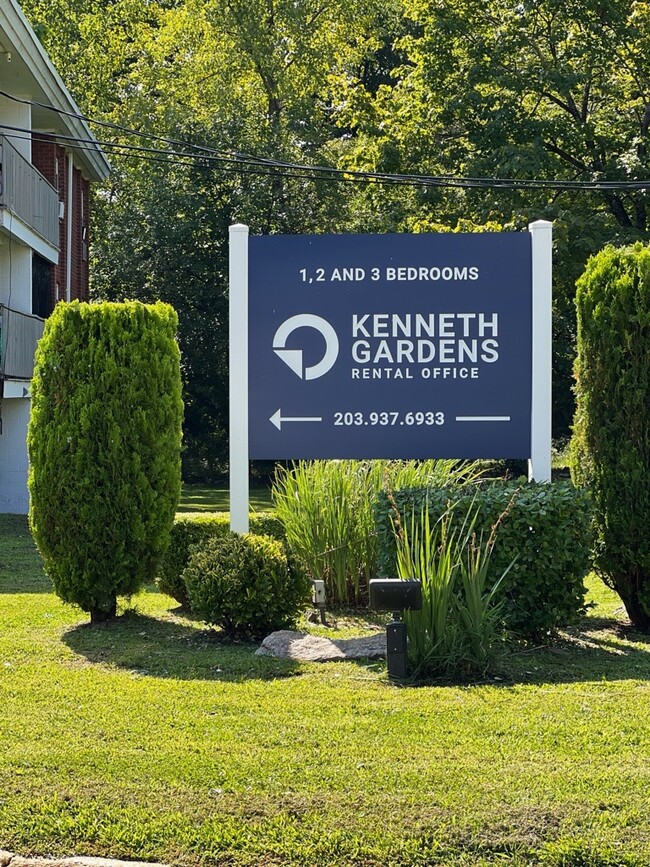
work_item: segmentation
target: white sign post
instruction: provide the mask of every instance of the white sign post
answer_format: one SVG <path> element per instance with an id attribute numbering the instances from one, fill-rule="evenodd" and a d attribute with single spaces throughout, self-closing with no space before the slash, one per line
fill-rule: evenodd
<path id="1" fill-rule="evenodd" d="M 551 428 L 552 406 L 552 222 L 540 220 L 529 224 L 532 246 L 532 389 L 531 412 L 531 453 L 528 465 L 528 481 L 551 481 Z"/>
<path id="2" fill-rule="evenodd" d="M 245 533 L 249 532 L 249 468 L 248 395 L 248 243 L 249 229 L 244 224 L 231 225 L 229 232 L 229 426 L 230 528 L 232 532 Z"/>

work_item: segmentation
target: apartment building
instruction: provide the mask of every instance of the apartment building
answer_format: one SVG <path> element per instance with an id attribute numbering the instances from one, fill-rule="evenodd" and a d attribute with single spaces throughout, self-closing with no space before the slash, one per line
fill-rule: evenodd
<path id="1" fill-rule="evenodd" d="M 0 7 L 0 513 L 26 513 L 28 509 L 26 435 L 30 404 L 30 391 L 35 349 L 46 319 L 59 300 L 88 299 L 88 246 L 90 226 L 89 184 L 106 178 L 110 167 L 74 101 L 15 0 L 2 0 Z"/>

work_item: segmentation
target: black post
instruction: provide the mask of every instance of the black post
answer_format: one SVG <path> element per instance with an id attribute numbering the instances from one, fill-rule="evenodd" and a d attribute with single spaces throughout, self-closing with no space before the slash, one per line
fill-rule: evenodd
<path id="1" fill-rule="evenodd" d="M 419 611 L 422 607 L 421 581 L 415 579 L 371 579 L 369 583 L 369 598 L 370 606 L 373 610 L 393 612 L 393 619 L 386 627 L 387 661 L 388 675 L 392 680 L 405 680 L 407 676 L 407 632 L 406 625 L 401 619 L 403 610 Z"/>
<path id="2" fill-rule="evenodd" d="M 391 679 L 400 680 L 406 679 L 407 675 L 407 633 L 406 624 L 399 618 L 399 614 L 394 614 L 394 620 L 388 623 L 386 629 L 387 655 L 387 664 L 388 674 Z"/>

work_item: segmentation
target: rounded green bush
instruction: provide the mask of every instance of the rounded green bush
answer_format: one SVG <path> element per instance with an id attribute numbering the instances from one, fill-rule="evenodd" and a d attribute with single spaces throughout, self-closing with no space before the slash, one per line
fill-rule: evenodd
<path id="1" fill-rule="evenodd" d="M 130 596 L 156 576 L 160 559 L 166 549 L 180 493 L 180 453 L 182 408 L 179 352 L 175 337 L 178 317 L 171 306 L 164 304 L 145 305 L 137 302 L 91 304 L 76 302 L 58 305 L 46 323 L 36 356 L 28 440 L 30 464 L 30 523 L 33 534 L 58 596 L 90 613 L 93 622 L 114 616 L 117 596 Z"/>
<path id="2" fill-rule="evenodd" d="M 160 591 L 172 597 L 182 605 L 188 607 L 189 601 L 183 577 L 183 572 L 189 560 L 191 549 L 210 538 L 227 536 L 230 531 L 230 518 L 227 512 L 177 514 L 171 533 L 169 546 L 161 562 L 156 582 Z M 259 535 L 266 535 L 284 542 L 285 536 L 283 523 L 270 512 L 260 512 L 249 515 L 250 531 Z"/>
<path id="3" fill-rule="evenodd" d="M 277 629 L 285 628 L 293 623 L 300 608 L 308 598 L 309 586 L 304 572 L 290 564 L 282 543 L 269 537 L 250 534 L 239 535 L 230 532 L 222 537 L 214 537 L 195 547 L 183 575 L 192 610 L 205 621 L 220 626 L 231 637 L 259 638 Z"/>
<path id="4" fill-rule="evenodd" d="M 476 515 L 476 531 L 479 538 L 487 539 L 495 532 L 494 548 L 489 560 L 486 586 L 490 587 L 508 570 L 502 586 L 504 596 L 503 617 L 508 629 L 518 635 L 536 639 L 549 631 L 576 621 L 584 609 L 585 595 L 584 578 L 591 566 L 592 533 L 591 528 L 592 507 L 589 493 L 566 482 L 521 484 L 497 480 L 472 487 L 413 488 L 380 493 L 375 507 L 377 535 L 379 575 L 396 575 L 396 559 L 395 508 L 399 514 L 402 526 L 408 527 L 413 517 L 428 512 L 433 526 L 445 513 L 450 512 L 450 529 L 457 535 L 465 532 L 470 515 Z"/>

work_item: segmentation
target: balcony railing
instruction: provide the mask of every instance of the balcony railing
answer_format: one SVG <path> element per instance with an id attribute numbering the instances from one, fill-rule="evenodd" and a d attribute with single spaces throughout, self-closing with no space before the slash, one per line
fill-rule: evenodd
<path id="1" fill-rule="evenodd" d="M 0 135 L 0 163 L 1 171 L 0 194 L 0 207 L 7 208 L 42 238 L 58 249 L 59 245 L 59 206 L 58 193 L 36 168 L 18 152 L 6 136 Z"/>
<path id="2" fill-rule="evenodd" d="M 33 377 L 35 349 L 44 329 L 44 320 L 38 317 L 16 311 L 4 305 L 0 305 L 0 378 L 29 380 Z"/>

